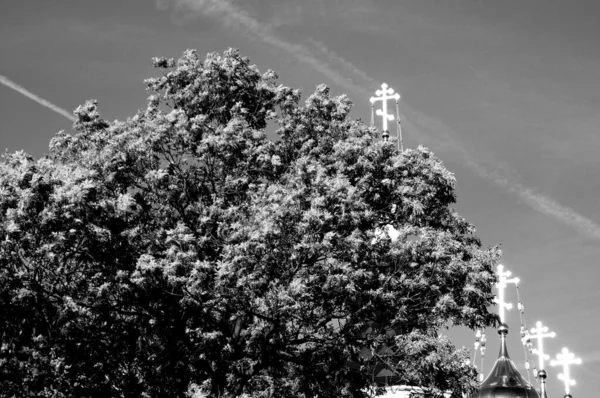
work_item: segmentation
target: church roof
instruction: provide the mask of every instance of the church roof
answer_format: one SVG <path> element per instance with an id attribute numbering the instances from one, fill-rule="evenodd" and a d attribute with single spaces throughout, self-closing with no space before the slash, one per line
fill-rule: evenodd
<path id="1" fill-rule="evenodd" d="M 501 345 L 499 355 L 489 375 L 482 383 L 478 392 L 471 396 L 471 398 L 545 398 L 540 396 L 534 387 L 525 380 L 518 371 L 508 354 L 506 340 L 506 336 L 508 332 L 508 327 L 503 323 L 498 329 L 501 339 Z"/>

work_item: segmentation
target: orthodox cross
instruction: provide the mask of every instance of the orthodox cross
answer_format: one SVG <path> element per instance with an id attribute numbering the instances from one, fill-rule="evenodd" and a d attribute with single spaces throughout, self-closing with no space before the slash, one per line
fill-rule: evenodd
<path id="1" fill-rule="evenodd" d="M 496 285 L 498 291 L 498 295 L 496 301 L 499 307 L 499 315 L 501 323 L 505 323 L 504 309 L 512 309 L 512 303 L 505 303 L 505 289 L 509 283 L 513 283 L 518 285 L 520 281 L 518 278 L 508 279 L 511 275 L 511 271 L 504 271 L 504 266 L 500 264 L 497 266 L 498 282 Z"/>
<path id="2" fill-rule="evenodd" d="M 555 331 L 548 333 L 548 327 L 542 325 L 541 321 L 538 321 L 535 328 L 532 328 L 530 338 L 533 339 L 537 339 L 537 349 L 533 349 L 533 353 L 537 355 L 539 359 L 539 365 L 538 372 L 544 369 L 544 360 L 549 359 L 549 356 L 544 353 L 543 344 L 543 338 L 554 338 L 556 335 Z"/>
<path id="3" fill-rule="evenodd" d="M 581 364 L 581 358 L 576 358 L 574 354 L 568 351 L 566 347 L 562 349 L 562 353 L 557 354 L 557 359 L 550 362 L 551 366 L 563 365 L 563 373 L 559 374 L 558 378 L 564 382 L 565 386 L 565 392 L 568 396 L 570 392 L 570 386 L 576 385 L 575 380 L 570 378 L 569 365 L 576 364 Z"/>
<path id="4" fill-rule="evenodd" d="M 388 120 L 394 120 L 394 116 L 387 113 L 387 100 L 392 99 L 396 100 L 397 103 L 401 96 L 397 93 L 394 94 L 394 90 L 392 88 L 388 88 L 388 84 L 384 83 L 381 86 L 381 90 L 376 90 L 376 97 L 371 97 L 370 100 L 371 104 L 373 104 L 377 101 L 382 101 L 382 109 L 378 109 L 375 113 L 379 116 L 382 116 L 383 122 L 383 132 L 388 132 L 387 124 Z"/>

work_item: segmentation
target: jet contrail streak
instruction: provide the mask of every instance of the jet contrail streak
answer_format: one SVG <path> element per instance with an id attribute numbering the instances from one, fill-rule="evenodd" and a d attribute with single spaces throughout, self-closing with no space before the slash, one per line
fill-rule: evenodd
<path id="1" fill-rule="evenodd" d="M 257 39 L 288 54 L 300 62 L 307 64 L 327 77 L 340 86 L 347 90 L 365 93 L 364 87 L 358 85 L 313 55 L 310 49 L 303 45 L 291 43 L 274 35 L 269 27 L 253 18 L 240 8 L 228 1 L 222 0 L 173 0 L 175 10 L 188 9 L 218 21 L 227 28 L 236 30 L 249 37 Z M 159 0 L 157 4 L 159 8 L 163 9 L 170 3 Z"/>
<path id="2" fill-rule="evenodd" d="M 66 110 L 44 99 L 29 91 L 23 87 L 4 76 L 0 75 L 0 83 L 10 88 L 28 98 L 49 109 L 73 122 L 77 121 L 77 118 Z"/>
<path id="3" fill-rule="evenodd" d="M 485 178 L 488 178 L 496 184 L 505 188 L 517 195 L 526 205 L 543 214 L 549 215 L 589 237 L 600 240 L 600 225 L 581 215 L 571 208 L 561 204 L 551 198 L 537 192 L 533 189 L 525 186 L 519 182 L 510 177 L 500 175 L 495 172 L 487 172 L 480 164 L 475 163 L 472 168 L 479 175 Z"/>
<path id="4" fill-rule="evenodd" d="M 452 128 L 434 118 L 408 108 L 407 112 L 411 114 L 411 118 L 419 125 L 434 133 L 439 132 L 440 143 L 447 149 L 457 153 L 461 156 L 460 161 L 477 175 L 509 191 L 519 198 L 525 204 L 539 213 L 549 216 L 578 231 L 589 238 L 600 240 L 600 225 L 578 213 L 573 209 L 558 202 L 551 198 L 523 185 L 516 177 L 501 172 L 501 168 L 496 167 L 492 171 L 483 163 L 475 159 L 461 146 L 452 138 Z M 429 134 L 425 137 L 430 138 Z"/>

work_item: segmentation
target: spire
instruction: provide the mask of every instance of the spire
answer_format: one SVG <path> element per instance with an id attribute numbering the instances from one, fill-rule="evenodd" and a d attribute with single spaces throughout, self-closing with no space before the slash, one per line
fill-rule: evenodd
<path id="1" fill-rule="evenodd" d="M 512 304 L 505 302 L 505 290 L 508 284 L 513 283 L 517 285 L 520 282 L 518 278 L 507 279 L 511 276 L 511 271 L 505 271 L 503 265 L 498 265 L 497 269 L 498 277 L 496 301 L 499 307 L 499 315 L 501 323 L 497 330 L 501 341 L 499 355 L 489 375 L 482 383 L 478 392 L 470 398 L 540 398 L 540 396 L 533 386 L 525 380 L 516 368 L 509 356 L 507 346 L 507 335 L 509 330 L 508 326 L 504 323 L 504 310 L 512 308 Z"/>
<path id="2" fill-rule="evenodd" d="M 519 278 L 508 279 L 511 275 L 510 271 L 506 271 L 502 265 L 498 265 L 497 273 L 498 281 L 496 285 L 497 293 L 495 300 L 498 305 L 500 324 L 498 331 L 501 341 L 499 356 L 487 378 L 483 381 L 478 392 L 470 398 L 548 398 L 546 387 L 547 372 L 544 368 L 544 361 L 550 358 L 544 351 L 544 339 L 556 337 L 556 333 L 549 332 L 548 328 L 538 321 L 535 327 L 528 331 L 524 321 L 524 308 L 519 296 L 518 290 Z M 526 350 L 532 346 L 531 340 L 537 340 L 537 348 L 532 352 L 538 356 L 538 368 L 533 371 L 540 384 L 540 391 L 536 390 L 532 385 L 521 376 L 508 355 L 507 342 L 508 327 L 505 323 L 505 310 L 512 308 L 512 304 L 505 301 L 505 289 L 509 283 L 514 283 L 517 289 L 518 305 L 521 318 L 521 340 L 525 347 L 526 369 L 529 369 Z M 576 384 L 571 378 L 569 366 L 573 364 L 581 364 L 581 359 L 575 357 L 567 348 L 563 348 L 562 353 L 558 354 L 556 360 L 551 361 L 550 366 L 563 366 L 563 372 L 557 377 L 565 383 L 565 398 L 571 398 L 570 387 Z M 476 335 L 475 350 L 479 347 L 480 332 Z"/>
<path id="3" fill-rule="evenodd" d="M 499 326 L 497 331 L 500 336 L 501 340 L 500 352 L 499 353 L 499 358 L 506 358 L 510 359 L 507 348 L 506 337 L 508 333 L 509 330 L 507 325 L 503 323 Z"/>

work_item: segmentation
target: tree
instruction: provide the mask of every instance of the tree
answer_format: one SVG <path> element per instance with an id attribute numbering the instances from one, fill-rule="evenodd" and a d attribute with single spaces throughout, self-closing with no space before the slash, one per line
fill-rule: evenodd
<path id="1" fill-rule="evenodd" d="M 194 393 L 215 397 L 363 397 L 380 369 L 388 368 L 399 382 L 423 386 L 431 397 L 448 390 L 458 393 L 471 391 L 476 379 L 465 361 L 468 355 L 437 334 L 449 324 L 473 328 L 493 324 L 496 319 L 488 310 L 499 249 L 482 247 L 473 227 L 453 210 L 455 178 L 425 147 L 398 153 L 395 143 L 379 140 L 377 131 L 349 118 L 352 102 L 345 96 L 333 97 L 323 84 L 300 106 L 300 91 L 279 85 L 273 72 L 262 74 L 235 50 L 209 55 L 203 62 L 194 51 L 186 51 L 178 61 L 156 58 L 153 63 L 163 75 L 146 81 L 150 95 L 147 108 L 126 121 L 107 122 L 100 117 L 94 100 L 76 109 L 75 136 L 60 132 L 51 141 L 48 155 L 37 161 L 22 152 L 7 155 L 0 167 L 0 319 L 1 325 L 0 386 L 3 396 L 87 397 L 92 396 L 139 397 L 183 396 Z M 398 232 L 394 241 L 383 231 L 391 225 Z M 278 140 L 268 140 L 266 131 L 277 129 Z"/>

